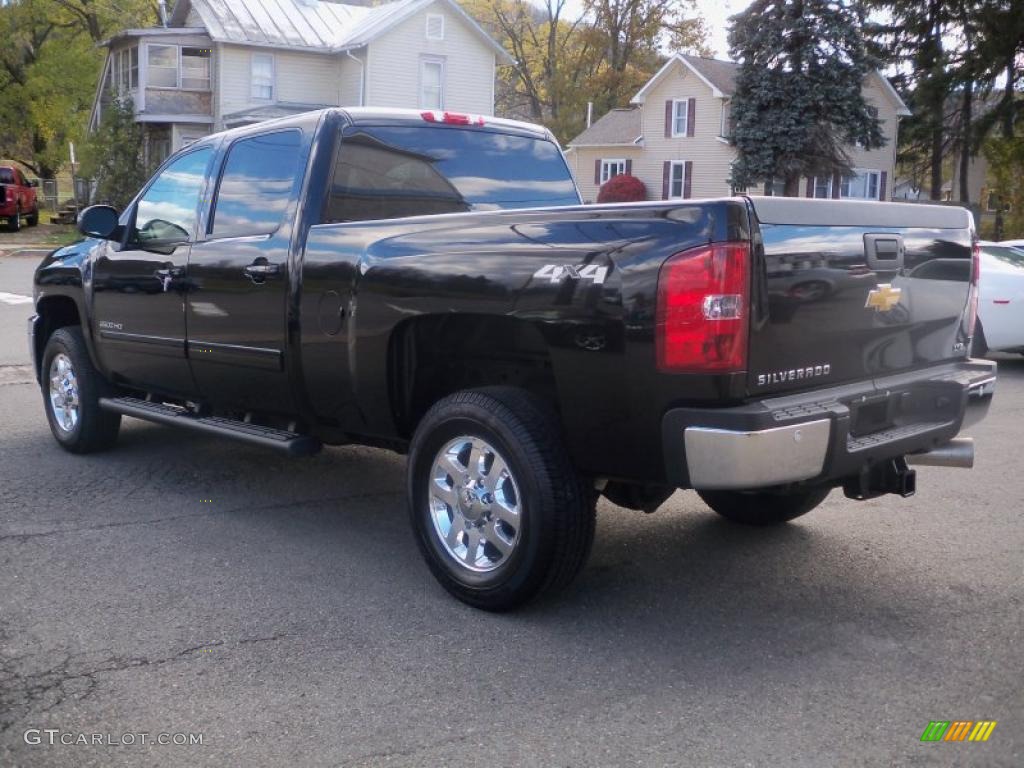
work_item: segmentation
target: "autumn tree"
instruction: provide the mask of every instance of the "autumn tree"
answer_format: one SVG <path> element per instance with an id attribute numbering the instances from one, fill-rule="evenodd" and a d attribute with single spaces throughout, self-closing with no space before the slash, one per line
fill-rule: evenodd
<path id="1" fill-rule="evenodd" d="M 545 0 L 537 5 L 529 0 L 469 0 L 463 5 L 509 53 L 515 64 L 500 69 L 496 92 L 496 113 L 545 124 L 564 142 L 584 129 L 587 102 L 593 102 L 597 115 L 625 102 L 659 67 L 664 60 L 663 45 L 690 52 L 705 52 L 705 30 L 693 11 L 693 0 L 604 0 L 587 0 L 578 14 L 571 14 L 567 0 Z"/>
<path id="2" fill-rule="evenodd" d="M 663 51 L 709 55 L 706 26 L 696 11 L 695 0 L 680 2 L 672 0 L 586 0 L 585 6 L 595 47 L 604 53 L 604 65 L 594 81 L 590 99 L 600 113 L 625 103 L 664 62 Z"/>
<path id="3" fill-rule="evenodd" d="M 786 196 L 798 196 L 800 177 L 851 173 L 851 160 L 847 148 L 856 143 L 869 150 L 885 145 L 880 123 L 862 95 L 863 81 L 874 66 L 861 33 L 864 17 L 860 5 L 848 0 L 755 0 L 747 10 L 733 17 L 729 38 L 731 56 L 740 63 L 733 100 L 733 141 L 738 153 L 730 183 L 741 189 L 760 181 L 783 180 Z"/>

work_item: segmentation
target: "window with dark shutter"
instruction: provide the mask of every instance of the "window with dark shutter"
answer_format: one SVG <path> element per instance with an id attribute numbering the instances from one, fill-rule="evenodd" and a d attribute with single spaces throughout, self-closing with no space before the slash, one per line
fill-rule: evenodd
<path id="1" fill-rule="evenodd" d="M 667 195 L 668 199 L 684 199 L 690 197 L 690 178 L 692 171 L 692 162 L 686 161 L 684 162 L 675 162 L 667 163 L 669 176 L 668 185 L 668 191 Z"/>

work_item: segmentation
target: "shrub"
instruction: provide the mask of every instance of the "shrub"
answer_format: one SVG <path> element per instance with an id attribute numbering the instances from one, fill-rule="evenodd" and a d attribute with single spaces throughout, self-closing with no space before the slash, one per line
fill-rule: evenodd
<path id="1" fill-rule="evenodd" d="M 120 210 L 126 206 L 146 181 L 153 169 L 146 166 L 143 160 L 143 134 L 141 125 L 135 121 L 135 113 L 130 99 L 114 101 L 103 108 L 101 125 L 97 131 L 91 135 L 82 152 L 82 164 L 79 174 L 80 178 L 93 178 L 97 183 L 97 199 L 109 202 Z"/>
<path id="2" fill-rule="evenodd" d="M 632 175 L 620 174 L 612 178 L 601 186 L 597 198 L 597 203 L 639 202 L 647 199 L 646 188 L 643 182 Z"/>

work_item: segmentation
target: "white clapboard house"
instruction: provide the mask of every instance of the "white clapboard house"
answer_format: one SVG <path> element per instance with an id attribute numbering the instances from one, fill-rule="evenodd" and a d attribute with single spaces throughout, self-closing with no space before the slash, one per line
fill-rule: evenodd
<path id="1" fill-rule="evenodd" d="M 179 0 L 167 16 L 165 26 L 127 30 L 105 42 L 108 52 L 92 111 L 90 127 L 99 126 L 105 108 L 117 96 L 132 98 L 137 121 L 144 127 L 146 160 L 154 164 L 174 150 L 210 132 L 327 106 L 368 106 L 418 108 L 485 114 L 493 113 L 496 65 L 510 63 L 509 55 L 453 0 L 402 0 L 373 7 L 316 0 Z"/>

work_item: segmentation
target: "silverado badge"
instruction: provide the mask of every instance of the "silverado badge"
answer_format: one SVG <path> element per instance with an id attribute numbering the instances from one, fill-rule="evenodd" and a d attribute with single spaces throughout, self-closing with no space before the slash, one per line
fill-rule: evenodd
<path id="1" fill-rule="evenodd" d="M 872 308 L 879 312 L 888 312 L 899 303 L 902 292 L 901 288 L 895 288 L 888 284 L 880 284 L 868 293 L 865 308 Z"/>

